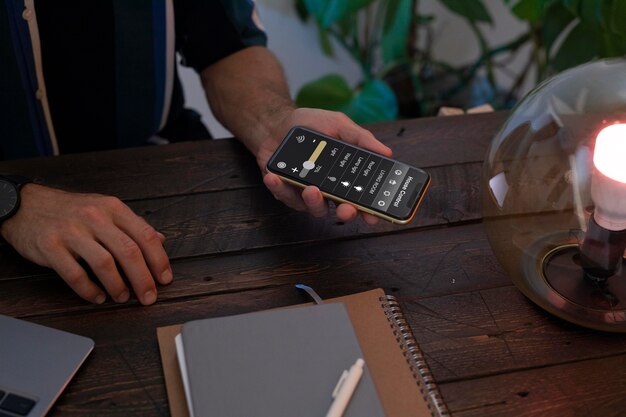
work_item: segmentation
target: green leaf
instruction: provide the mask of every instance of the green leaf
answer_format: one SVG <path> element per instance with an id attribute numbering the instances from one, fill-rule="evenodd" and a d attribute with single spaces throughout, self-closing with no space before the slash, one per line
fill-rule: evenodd
<path id="1" fill-rule="evenodd" d="M 329 0 L 326 7 L 320 20 L 320 25 L 324 28 L 329 28 L 332 24 L 344 17 L 348 14 L 348 3 L 345 1 L 337 1 Z"/>
<path id="2" fill-rule="evenodd" d="M 386 121 L 393 120 L 397 117 L 398 111 L 398 105 L 395 95 L 389 86 L 382 80 L 375 79 L 367 81 L 355 95 L 344 112 L 356 122 L 360 124 Z"/>
<path id="3" fill-rule="evenodd" d="M 610 30 L 612 15 L 611 16 L 612 11 L 615 1 L 613 0 L 598 0 L 602 2 L 600 21 L 602 29 Z"/>
<path id="4" fill-rule="evenodd" d="M 579 39 L 585 43 L 578 46 L 581 50 L 591 46 L 591 50 L 576 52 L 576 46 L 572 40 L 572 45 L 564 45 L 564 47 L 569 48 L 574 55 L 570 58 L 572 62 L 582 61 L 577 55 L 589 56 L 592 51 L 596 57 L 622 56 L 626 50 L 626 2 L 622 0 L 562 0 L 563 6 L 576 17 L 580 18 L 581 24 L 570 37 L 581 36 L 581 32 L 586 32 L 596 44 L 592 45 L 589 39 Z M 558 65 L 563 65 L 567 60 L 564 56 L 566 52 L 560 52 Z"/>
<path id="5" fill-rule="evenodd" d="M 626 39 L 622 36 L 617 34 L 609 33 L 608 31 L 604 31 L 602 34 L 603 41 L 599 56 L 604 58 L 605 57 L 615 57 L 622 56 L 626 55 Z"/>
<path id="6" fill-rule="evenodd" d="M 303 7 L 312 15 L 319 19 L 320 19 L 327 5 L 328 0 L 302 0 Z"/>
<path id="7" fill-rule="evenodd" d="M 527 21 L 532 24 L 536 24 L 542 20 L 544 16 L 544 10 L 545 0 L 521 0 L 512 7 L 512 11 L 516 16 L 522 20 Z"/>
<path id="8" fill-rule="evenodd" d="M 603 10 L 604 0 L 580 0 L 579 11 L 579 16 L 582 20 L 588 24 L 594 25 L 599 28 L 603 26 Z"/>
<path id="9" fill-rule="evenodd" d="M 612 8 L 615 3 L 624 3 L 624 0 L 562 0 L 563 5 L 573 14 L 581 19 L 588 25 L 594 25 L 600 28 L 608 28 L 609 26 L 607 18 L 610 18 L 610 13 Z"/>
<path id="10" fill-rule="evenodd" d="M 388 0 L 381 46 L 384 64 L 403 58 L 407 56 L 407 44 L 412 16 L 412 0 Z"/>
<path id="11" fill-rule="evenodd" d="M 342 111 L 348 106 L 353 96 L 353 92 L 345 80 L 340 75 L 334 74 L 330 74 L 311 82 L 303 86 L 299 92 L 296 99 L 296 104 L 300 107 L 320 108 L 329 110 Z"/>
<path id="12" fill-rule="evenodd" d="M 419 25 L 426 25 L 430 24 L 435 21 L 435 16 L 431 15 L 415 14 L 413 18 L 414 22 Z"/>
<path id="13" fill-rule="evenodd" d="M 348 9 L 351 13 L 361 9 L 368 6 L 377 0 L 342 0 L 345 1 L 348 5 Z"/>
<path id="14" fill-rule="evenodd" d="M 599 47 L 602 41 L 599 37 L 598 31 L 591 25 L 581 21 L 568 35 L 556 54 L 552 62 L 555 69 L 559 71 L 578 65 L 591 60 L 599 56 Z"/>
<path id="15" fill-rule="evenodd" d="M 383 33 L 389 32 L 393 26 L 396 20 L 396 16 L 397 16 L 399 12 L 399 7 L 402 0 L 388 0 L 385 11 L 385 16 L 383 29 Z"/>
<path id="16" fill-rule="evenodd" d="M 449 10 L 466 18 L 472 21 L 493 23 L 491 16 L 481 0 L 440 0 Z"/>
<path id="17" fill-rule="evenodd" d="M 344 112 L 358 123 L 370 123 L 396 119 L 398 111 L 397 100 L 392 90 L 385 82 L 376 79 L 368 81 L 356 92 L 352 90 L 341 76 L 335 74 L 331 74 L 305 85 L 300 91 L 296 99 L 297 105 L 301 107 L 311 107 Z"/>
<path id="18" fill-rule="evenodd" d="M 365 9 L 377 0 L 329 0 L 333 4 L 342 4 L 337 9 L 343 12 L 342 13 L 338 13 L 331 18 L 327 19 L 333 23 L 334 23 L 348 16 L 356 13 L 362 9 Z"/>
<path id="19" fill-rule="evenodd" d="M 542 36 L 546 51 L 550 53 L 552 46 L 564 30 L 576 17 L 560 2 L 553 2 L 553 4 L 548 7 L 542 29 Z"/>
<path id="20" fill-rule="evenodd" d="M 608 26 L 612 32 L 621 35 L 622 37 L 626 37 L 626 2 L 623 0 L 614 0 L 612 5 L 611 12 L 611 17 L 610 24 L 606 26 Z"/>
<path id="21" fill-rule="evenodd" d="M 337 28 L 342 39 L 349 39 L 356 30 L 357 29 L 353 21 L 350 16 L 347 16 L 342 19 L 336 22 L 335 27 Z"/>
<path id="22" fill-rule="evenodd" d="M 299 16 L 300 20 L 304 22 L 305 21 L 307 20 L 309 16 L 309 12 L 305 3 L 305 0 L 295 0 L 295 6 L 298 17 Z"/>
<path id="23" fill-rule="evenodd" d="M 302 0 L 309 13 L 314 16 L 322 28 L 327 29 L 337 22 L 349 15 L 355 13 L 371 4 L 374 0 Z"/>
<path id="24" fill-rule="evenodd" d="M 329 57 L 333 57 L 335 55 L 334 54 L 331 41 L 329 35 L 327 31 L 320 28 L 319 27 L 318 33 L 318 37 L 320 42 L 321 48 L 324 54 Z"/>
<path id="25" fill-rule="evenodd" d="M 570 12 L 571 13 L 576 16 L 580 16 L 580 4 L 582 0 L 563 0 L 563 4 Z"/>
<path id="26" fill-rule="evenodd" d="M 351 13 L 359 10 L 372 4 L 375 0 L 334 0 L 337 1 L 342 2 L 342 1 L 348 4 L 348 11 Z"/>

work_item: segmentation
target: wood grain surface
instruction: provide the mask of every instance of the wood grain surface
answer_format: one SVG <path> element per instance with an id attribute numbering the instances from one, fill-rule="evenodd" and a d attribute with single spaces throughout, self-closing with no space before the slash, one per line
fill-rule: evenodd
<path id="1" fill-rule="evenodd" d="M 133 299 L 124 305 L 108 302 L 101 306 L 88 305 L 73 293 L 55 273 L 24 260 L 8 246 L 0 246 L 0 313 L 85 335 L 96 340 L 96 349 L 52 410 L 52 416 L 169 416 L 155 328 L 195 319 L 228 315 L 308 302 L 293 286 L 298 282 L 313 286 L 322 297 L 334 297 L 379 287 L 398 298 L 453 416 L 626 416 L 626 336 L 586 330 L 549 315 L 526 299 L 513 285 L 496 260 L 482 224 L 481 197 L 482 162 L 489 143 L 507 117 L 503 113 L 478 115 L 410 120 L 370 126 L 375 135 L 392 148 L 399 160 L 428 169 L 433 183 L 415 219 L 405 227 L 382 222 L 372 228 L 359 221 L 343 225 L 331 217 L 319 220 L 286 208 L 262 186 L 259 168 L 243 146 L 234 140 L 201 141 L 162 146 L 0 163 L 0 172 L 29 175 L 48 185 L 75 191 L 116 195 L 167 236 L 166 249 L 171 258 L 176 282 L 159 290 L 159 302 L 146 308 Z"/>

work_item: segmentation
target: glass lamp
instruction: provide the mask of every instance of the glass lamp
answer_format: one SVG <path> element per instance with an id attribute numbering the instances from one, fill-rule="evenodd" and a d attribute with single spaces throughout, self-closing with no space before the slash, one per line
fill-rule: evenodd
<path id="1" fill-rule="evenodd" d="M 541 84 L 520 102 L 493 141 L 487 153 L 483 177 L 483 203 L 484 219 L 491 245 L 498 259 L 519 289 L 530 299 L 549 312 L 566 320 L 588 327 L 607 331 L 626 332 L 626 269 L 624 265 L 624 250 L 626 246 L 626 58 L 597 61 L 568 70 Z"/>

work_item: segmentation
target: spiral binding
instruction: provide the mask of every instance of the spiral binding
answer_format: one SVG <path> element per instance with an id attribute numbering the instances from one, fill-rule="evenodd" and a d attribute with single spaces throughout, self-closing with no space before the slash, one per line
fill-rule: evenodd
<path id="1" fill-rule="evenodd" d="M 427 402 L 430 412 L 433 417 L 440 417 L 449 416 L 450 414 L 442 398 L 436 383 L 428 366 L 425 358 L 400 308 L 399 304 L 394 296 L 386 295 L 379 298 L 388 321 L 396 338 L 409 365 L 414 378 L 424 398 Z"/>

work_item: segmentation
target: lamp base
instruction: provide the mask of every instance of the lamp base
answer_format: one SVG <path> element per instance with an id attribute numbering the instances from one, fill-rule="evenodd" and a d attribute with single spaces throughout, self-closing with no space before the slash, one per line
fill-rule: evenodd
<path id="1" fill-rule="evenodd" d="M 558 293 L 570 301 L 588 309 L 611 311 L 620 310 L 626 310 L 626 275 L 623 268 L 616 274 L 610 277 L 604 282 L 594 281 L 586 277 L 581 265 L 579 247 L 578 245 L 571 245 L 557 248 L 545 256 L 543 275 L 548 284 Z"/>
<path id="2" fill-rule="evenodd" d="M 580 261 L 579 242 L 578 234 L 570 232 L 563 232 L 546 236 L 534 243 L 525 253 L 522 263 L 522 282 L 515 282 L 524 294 L 537 304 L 553 314 L 568 321 L 587 327 L 611 332 L 626 332 L 626 266 L 619 267 L 615 274 L 602 283 L 592 281 L 586 277 Z"/>

